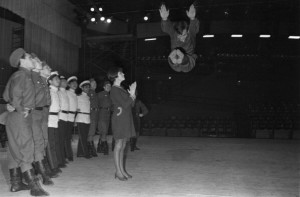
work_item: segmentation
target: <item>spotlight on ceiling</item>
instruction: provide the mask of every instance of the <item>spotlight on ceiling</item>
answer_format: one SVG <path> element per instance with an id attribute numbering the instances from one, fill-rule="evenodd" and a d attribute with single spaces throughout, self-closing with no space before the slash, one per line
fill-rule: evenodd
<path id="1" fill-rule="evenodd" d="M 93 17 L 89 20 L 91 20 L 91 22 L 95 22 L 97 20 Z"/>
<path id="2" fill-rule="evenodd" d="M 112 21 L 109 17 L 106 21 L 107 23 L 111 23 Z"/>
<path id="3" fill-rule="evenodd" d="M 149 17 L 148 16 L 144 16 L 144 21 L 148 21 Z"/>
<path id="4" fill-rule="evenodd" d="M 101 17 L 100 18 L 101 21 L 105 21 L 105 17 L 103 16 Z"/>
<path id="5" fill-rule="evenodd" d="M 99 7 L 99 11 L 102 12 L 103 10 L 103 8 L 101 7 Z"/>
<path id="6" fill-rule="evenodd" d="M 92 6 L 90 9 L 91 12 L 94 12 L 95 10 Z"/>

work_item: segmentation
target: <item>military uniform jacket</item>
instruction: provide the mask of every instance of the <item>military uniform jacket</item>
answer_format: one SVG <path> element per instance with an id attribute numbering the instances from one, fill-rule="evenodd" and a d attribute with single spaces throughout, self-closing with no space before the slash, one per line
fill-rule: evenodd
<path id="1" fill-rule="evenodd" d="M 35 90 L 35 107 L 43 107 L 51 104 L 47 101 L 50 100 L 49 88 L 47 84 L 44 81 L 40 75 L 40 73 L 38 72 L 33 71 L 32 74 L 32 79 L 34 84 Z"/>
<path id="2" fill-rule="evenodd" d="M 75 121 L 75 114 L 77 110 L 78 106 L 77 96 L 75 92 L 76 91 L 72 89 L 68 89 L 70 90 L 67 90 L 67 93 L 69 101 L 69 106 L 68 121 L 73 122 Z"/>
<path id="3" fill-rule="evenodd" d="M 98 95 L 99 105 L 100 109 L 111 109 L 112 107 L 112 101 L 110 97 L 110 93 L 106 91 L 101 91 L 103 92 L 99 92 Z"/>
<path id="4" fill-rule="evenodd" d="M 88 95 L 90 99 L 90 104 L 91 110 L 99 110 L 99 102 L 98 97 L 95 91 L 96 90 L 90 90 L 88 94 Z"/>
<path id="5" fill-rule="evenodd" d="M 79 123 L 91 124 L 90 123 L 90 99 L 88 95 L 84 92 L 82 92 L 82 94 L 78 96 L 77 95 L 78 101 L 78 110 L 76 118 L 76 122 Z"/>
<path id="6" fill-rule="evenodd" d="M 4 100 L 9 103 L 19 112 L 23 112 L 25 108 L 32 109 L 35 107 L 35 94 L 34 85 L 32 81 L 31 75 L 31 71 L 28 70 L 24 68 L 20 67 L 19 70 L 14 73 L 9 79 L 4 92 L 3 95 Z"/>
<path id="7" fill-rule="evenodd" d="M 60 102 L 58 92 L 58 88 L 53 86 L 50 86 L 51 104 L 49 110 L 48 127 L 57 128 L 58 128 L 59 115 L 60 107 Z"/>
<path id="8" fill-rule="evenodd" d="M 64 88 L 60 88 L 58 92 L 59 97 L 60 101 L 60 106 L 59 119 L 64 121 L 68 121 L 69 102 L 69 100 L 66 89 Z"/>

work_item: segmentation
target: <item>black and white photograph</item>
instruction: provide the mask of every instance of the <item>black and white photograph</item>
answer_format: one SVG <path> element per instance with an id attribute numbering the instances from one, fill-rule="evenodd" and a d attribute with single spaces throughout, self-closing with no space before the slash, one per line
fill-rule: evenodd
<path id="1" fill-rule="evenodd" d="M 0 0 L 0 197 L 13 197 L 48 196 L 55 197 L 300 197 L 300 0 Z"/>

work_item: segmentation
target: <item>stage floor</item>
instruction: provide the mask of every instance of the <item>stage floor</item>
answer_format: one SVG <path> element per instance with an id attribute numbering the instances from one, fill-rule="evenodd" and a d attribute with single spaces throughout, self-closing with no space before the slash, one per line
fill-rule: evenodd
<path id="1" fill-rule="evenodd" d="M 188 197 L 219 197 L 223 196 L 246 197 L 293 197 L 299 196 L 300 188 L 299 140 L 272 140 L 250 139 L 206 138 L 160 137 L 140 137 L 138 144 L 142 150 L 128 153 L 127 170 L 134 178 L 123 182 L 114 179 L 114 168 L 112 151 L 108 156 L 100 156 L 89 160 L 75 157 L 75 161 L 69 164 L 58 178 L 54 179 L 55 186 L 42 186 L 54 197 L 70 197 L 77 196 L 92 197 L 96 196 L 107 197 Z M 22 191 L 15 193 L 9 192 L 9 178 L 7 166 L 6 152 L 1 151 L 0 156 L 1 165 L 0 176 L 0 197 L 19 196 L 29 196 L 29 191 Z M 76 146 L 76 139 L 72 145 Z"/>

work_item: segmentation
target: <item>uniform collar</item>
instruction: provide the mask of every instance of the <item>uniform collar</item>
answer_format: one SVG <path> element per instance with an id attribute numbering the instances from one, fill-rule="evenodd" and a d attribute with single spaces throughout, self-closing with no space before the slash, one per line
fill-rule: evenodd
<path id="1" fill-rule="evenodd" d="M 86 96 L 88 94 L 84 92 L 81 92 L 83 93 L 81 94 Z"/>
<path id="2" fill-rule="evenodd" d="M 24 67 L 19 67 L 19 70 L 26 71 L 24 72 L 31 73 L 32 71 Z"/>
<path id="3" fill-rule="evenodd" d="M 66 91 L 66 89 L 62 87 L 60 87 L 59 90 L 62 91 Z"/>
<path id="4" fill-rule="evenodd" d="M 68 90 L 72 92 L 75 93 L 75 90 L 71 88 Z"/>
<path id="5" fill-rule="evenodd" d="M 57 87 L 50 85 L 50 89 L 56 91 L 58 91 L 58 87 Z"/>

